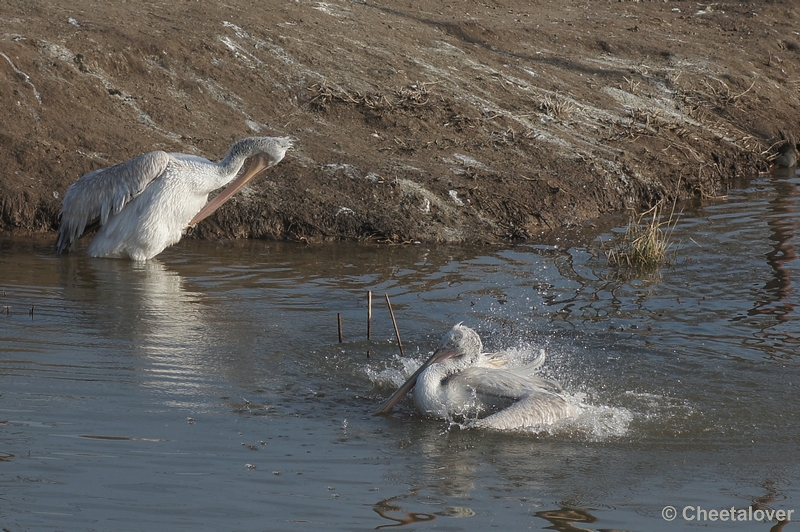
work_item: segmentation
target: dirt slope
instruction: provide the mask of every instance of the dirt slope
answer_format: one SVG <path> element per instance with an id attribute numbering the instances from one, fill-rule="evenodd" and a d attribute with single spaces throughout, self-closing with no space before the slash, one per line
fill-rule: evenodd
<path id="1" fill-rule="evenodd" d="M 4 0 L 0 16 L 0 230 L 11 234 L 55 231 L 61 199 L 68 185 L 84 173 L 156 149 L 194 153 L 218 161 L 237 138 L 258 135 L 294 135 L 300 142 L 284 161 L 195 230 L 193 235 L 311 240 L 349 238 L 388 241 L 474 242 L 522 239 L 627 207 L 641 208 L 663 197 L 720 194 L 736 179 L 767 168 L 766 156 L 783 137 L 800 137 L 800 3 L 793 0 L 701 3 L 685 1 L 632 2 L 599 0 L 416 2 L 342 0 L 265 2 L 247 0 L 135 2 Z"/>

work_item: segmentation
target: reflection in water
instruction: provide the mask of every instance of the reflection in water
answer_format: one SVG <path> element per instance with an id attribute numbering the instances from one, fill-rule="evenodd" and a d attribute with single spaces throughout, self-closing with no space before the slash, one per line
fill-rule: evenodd
<path id="1" fill-rule="evenodd" d="M 562 532 L 593 532 L 591 529 L 574 526 L 573 523 L 596 523 L 598 519 L 587 511 L 582 509 L 568 508 L 562 508 L 558 510 L 548 510 L 536 512 L 535 515 L 550 522 L 553 526 L 549 528 Z"/>
<path id="2" fill-rule="evenodd" d="M 471 509 L 466 507 L 456 506 L 443 506 L 441 510 L 434 513 L 420 512 L 409 512 L 402 505 L 398 504 L 398 500 L 412 499 L 412 505 L 414 499 L 420 499 L 420 494 L 421 488 L 411 489 L 407 494 L 382 500 L 373 506 L 373 510 L 383 518 L 394 522 L 394 523 L 377 526 L 375 530 L 398 527 L 413 524 L 432 521 L 438 517 L 457 518 L 475 517 L 475 512 Z M 390 515 L 390 513 L 400 513 L 400 516 L 394 515 Z"/>
<path id="3" fill-rule="evenodd" d="M 779 322 L 788 322 L 796 304 L 790 300 L 793 289 L 789 264 L 797 259 L 796 246 L 793 241 L 798 234 L 798 192 L 797 183 L 791 178 L 794 173 L 793 169 L 783 169 L 783 173 L 776 172 L 773 178 L 776 194 L 775 198 L 769 203 L 770 214 L 767 218 L 767 222 L 772 232 L 769 238 L 773 243 L 773 249 L 766 254 L 767 263 L 772 267 L 773 275 L 764 286 L 764 299 L 756 302 L 754 308 L 747 314 L 773 314 Z"/>
<path id="4" fill-rule="evenodd" d="M 457 444 L 461 439 L 460 429 L 455 432 L 448 431 L 443 434 L 437 426 L 428 430 L 422 430 L 416 435 L 425 460 L 421 469 L 425 474 L 425 484 L 444 496 L 466 498 L 471 496 L 475 486 L 477 471 L 482 462 L 479 449 L 475 447 L 461 447 Z"/>
<path id="5" fill-rule="evenodd" d="M 751 505 L 752 511 L 760 510 L 773 512 L 776 510 L 770 506 L 771 503 L 784 501 L 788 499 L 776 480 L 767 479 L 762 483 L 762 487 L 765 491 L 765 494 L 754 499 Z M 791 520 L 781 520 L 770 528 L 770 532 L 781 532 L 786 524 Z"/>
<path id="6" fill-rule="evenodd" d="M 385 519 L 396 522 L 394 523 L 377 526 L 375 530 L 398 527 L 418 523 L 432 521 L 436 519 L 435 514 L 420 512 L 409 512 L 395 502 L 399 499 L 404 499 L 418 496 L 419 489 L 416 489 L 403 496 L 398 496 L 380 501 L 373 506 L 373 510 L 380 516 Z M 402 516 L 388 515 L 391 513 L 402 513 Z"/>
<path id="7" fill-rule="evenodd" d="M 789 521 L 781 521 L 772 527 L 771 527 L 769 532 L 782 532 L 785 526 Z"/>
<path id="8" fill-rule="evenodd" d="M 61 262 L 65 298 L 81 301 L 87 313 L 81 316 L 87 322 L 85 326 L 92 328 L 115 345 L 121 353 L 145 358 L 149 363 L 143 374 L 142 385 L 172 392 L 194 393 L 203 386 L 207 369 L 200 353 L 209 342 L 206 333 L 209 318 L 204 311 L 201 294 L 185 289 L 185 279 L 159 261 L 135 262 L 125 260 L 77 258 Z"/>

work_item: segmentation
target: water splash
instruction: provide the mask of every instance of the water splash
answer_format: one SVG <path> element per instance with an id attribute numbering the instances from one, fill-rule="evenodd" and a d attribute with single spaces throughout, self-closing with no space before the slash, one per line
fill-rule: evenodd
<path id="1" fill-rule="evenodd" d="M 515 431 L 538 436 L 564 437 L 592 441 L 604 441 L 629 435 L 631 422 L 635 419 L 635 413 L 627 407 L 588 403 L 591 393 L 566 390 L 562 395 L 574 409 L 576 415 L 553 424 L 528 427 Z M 397 388 L 415 371 L 430 354 L 419 359 L 395 356 L 390 366 L 381 370 L 370 366 L 364 366 L 363 371 L 366 376 L 375 386 Z M 531 375 L 545 369 L 546 352 L 538 344 L 521 344 L 502 352 L 509 362 L 509 367 L 517 368 L 524 367 L 527 374 Z M 446 432 L 454 428 L 463 429 L 472 429 L 477 417 L 461 416 L 457 419 L 448 419 Z M 469 410 L 472 405 L 465 405 L 465 409 Z"/>
<path id="2" fill-rule="evenodd" d="M 626 407 L 589 404 L 584 402 L 587 394 L 580 392 L 575 394 L 565 394 L 566 399 L 575 407 L 577 414 L 573 417 L 562 420 L 555 424 L 548 426 L 534 427 L 523 429 L 527 432 L 582 439 L 589 441 L 605 441 L 629 435 L 631 423 L 636 415 Z"/>

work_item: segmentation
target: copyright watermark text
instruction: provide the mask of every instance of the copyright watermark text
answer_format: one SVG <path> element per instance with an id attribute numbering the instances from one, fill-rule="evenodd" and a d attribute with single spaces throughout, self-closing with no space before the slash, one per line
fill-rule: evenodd
<path id="1" fill-rule="evenodd" d="M 665 521 L 674 521 L 679 515 L 685 521 L 696 521 L 700 522 L 711 521 L 753 521 L 758 522 L 791 521 L 794 510 L 785 510 L 757 509 L 755 510 L 751 507 L 738 509 L 734 507 L 726 509 L 706 509 L 699 506 L 688 505 L 683 507 L 681 511 L 672 506 L 665 506 L 662 510 L 662 516 Z"/>

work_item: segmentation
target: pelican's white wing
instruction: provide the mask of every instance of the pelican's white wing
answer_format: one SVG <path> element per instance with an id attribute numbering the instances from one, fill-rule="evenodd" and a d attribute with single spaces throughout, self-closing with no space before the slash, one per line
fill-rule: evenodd
<path id="1" fill-rule="evenodd" d="M 559 395 L 543 391 L 534 391 L 503 410 L 481 419 L 474 421 L 472 425 L 479 428 L 489 428 L 501 430 L 515 429 L 552 424 L 575 414 L 575 408 Z"/>
<path id="2" fill-rule="evenodd" d="M 536 357 L 531 361 L 520 365 L 519 350 L 514 350 L 500 351 L 489 353 L 482 353 L 482 359 L 481 366 L 496 368 L 513 368 L 515 371 L 530 374 L 539 369 L 544 363 L 546 359 L 546 353 L 544 349 L 540 349 Z"/>
<path id="3" fill-rule="evenodd" d="M 498 369 L 507 367 L 509 364 L 509 357 L 507 357 L 505 352 L 494 352 L 490 353 L 483 353 L 484 358 L 482 361 L 482 365 L 489 367 Z"/>
<path id="4" fill-rule="evenodd" d="M 551 381 L 537 377 L 519 373 L 513 370 L 499 369 L 480 367 L 471 367 L 451 377 L 448 382 L 471 388 L 478 393 L 513 399 L 518 399 L 525 396 L 532 390 L 539 390 L 547 392 L 560 391 Z"/>
<path id="5" fill-rule="evenodd" d="M 474 426 L 483 428 L 512 429 L 544 424 L 550 424 L 571 415 L 573 408 L 562 396 L 557 393 L 561 389 L 548 380 L 508 370 L 476 367 L 465 370 L 450 379 L 456 383 L 474 389 L 476 393 L 515 400 L 513 404 L 489 416 L 475 421 Z"/>
<path id="6" fill-rule="evenodd" d="M 502 351 L 490 353 L 484 353 L 480 367 L 499 369 L 510 371 L 535 383 L 535 385 L 546 389 L 551 392 L 558 393 L 564 392 L 562 386 L 557 382 L 546 378 L 538 377 L 534 375 L 544 364 L 546 357 L 546 353 L 544 349 L 540 349 L 535 359 L 529 362 L 520 365 L 516 351 Z"/>
<path id="7" fill-rule="evenodd" d="M 164 172 L 170 160 L 170 155 L 162 151 L 154 151 L 108 168 L 99 169 L 86 174 L 68 188 L 62 203 L 61 219 L 56 251 L 60 253 L 69 248 L 82 236 L 87 226 L 97 222 L 101 225 L 106 223 L 110 215 L 120 212 L 126 204 L 139 195 L 150 183 Z"/>

